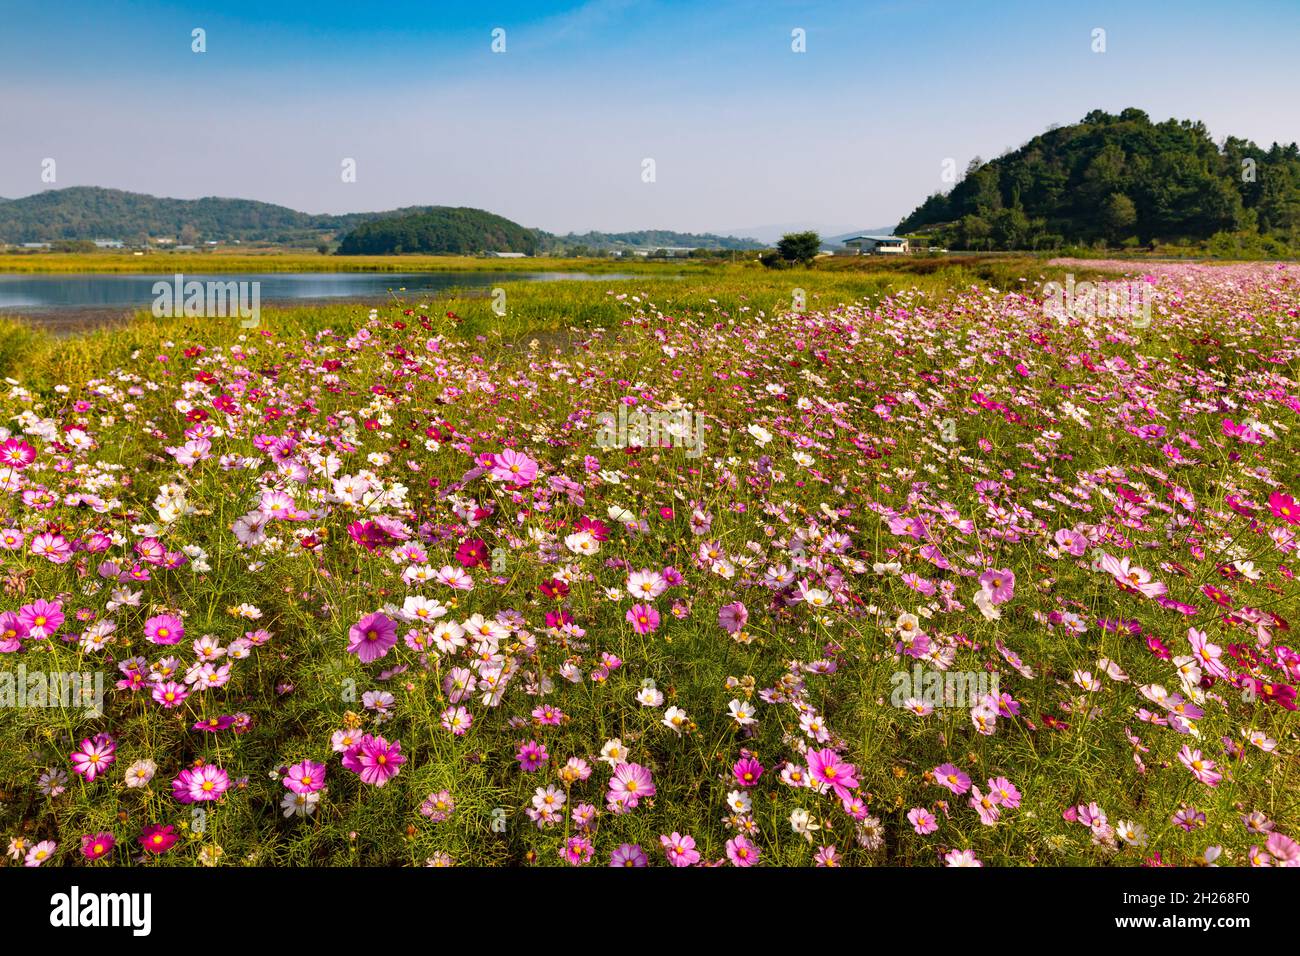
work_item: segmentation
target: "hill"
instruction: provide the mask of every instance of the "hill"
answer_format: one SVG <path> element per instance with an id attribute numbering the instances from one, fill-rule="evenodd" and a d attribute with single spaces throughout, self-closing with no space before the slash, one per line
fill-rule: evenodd
<path id="1" fill-rule="evenodd" d="M 1078 124 L 1050 129 L 1018 149 L 988 162 L 973 160 L 963 179 L 946 194 L 933 194 L 897 225 L 897 234 L 925 231 L 941 244 L 960 249 L 1008 249 L 1047 248 L 1074 243 L 1127 245 L 1208 240 L 1217 234 L 1246 233 L 1283 244 L 1294 243 L 1300 230 L 1300 151 L 1295 143 L 1264 149 L 1247 140 L 1230 137 L 1217 146 L 1202 123 L 1187 120 L 1152 123 L 1144 111 L 1130 108 L 1117 115 L 1093 110 Z"/>
<path id="2" fill-rule="evenodd" d="M 481 210 L 464 207 L 434 207 L 416 214 L 379 219 L 359 225 L 344 238 L 337 251 L 342 255 L 375 255 L 411 253 L 471 255 L 482 252 L 520 252 L 533 255 L 539 247 L 539 234 L 506 218 Z"/>
<path id="3" fill-rule="evenodd" d="M 287 243 L 310 242 L 329 237 L 389 213 L 364 213 L 333 216 L 302 213 L 282 206 L 250 200 L 209 197 L 194 200 L 172 199 L 97 187 L 71 187 L 0 202 L 0 240 L 10 243 L 108 238 L 139 244 L 146 237 L 166 237 L 202 240 Z"/>
<path id="4" fill-rule="evenodd" d="M 542 230 L 528 229 L 499 216 L 477 210 L 457 210 L 440 206 L 414 206 L 388 211 L 335 215 L 303 213 L 283 206 L 253 200 L 210 197 L 194 200 L 159 197 L 113 189 L 80 186 L 42 192 L 16 199 L 0 198 L 0 243 L 46 242 L 111 239 L 142 246 L 147 239 L 169 238 L 191 243 L 208 241 L 308 245 L 333 240 L 369 223 L 407 219 L 431 213 L 441 225 L 435 226 L 432 220 L 420 226 L 422 239 L 403 235 L 403 249 L 411 241 L 430 241 L 444 250 L 563 252 L 571 250 L 602 252 L 621 250 L 689 247 L 732 250 L 762 248 L 759 240 L 661 230 L 555 235 Z M 351 245 L 382 246 L 381 231 L 360 233 Z M 413 223 L 402 222 L 396 229 L 416 228 Z"/>

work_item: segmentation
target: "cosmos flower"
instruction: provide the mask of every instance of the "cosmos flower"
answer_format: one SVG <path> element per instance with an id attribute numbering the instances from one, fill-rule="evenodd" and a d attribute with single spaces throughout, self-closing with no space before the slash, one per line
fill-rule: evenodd
<path id="1" fill-rule="evenodd" d="M 660 841 L 669 862 L 675 867 L 689 867 L 699 862 L 701 855 L 695 848 L 696 844 L 693 838 L 688 835 L 682 835 L 675 831 L 670 836 L 660 836 Z"/>
<path id="2" fill-rule="evenodd" d="M 399 773 L 401 765 L 406 761 L 406 757 L 402 754 L 400 741 L 395 741 L 390 745 L 385 738 L 366 734 L 343 753 L 342 762 L 345 769 L 358 774 L 363 782 L 378 787 L 382 787 Z"/>
<path id="3" fill-rule="evenodd" d="M 305 759 L 288 767 L 283 780 L 284 786 L 294 793 L 309 793 L 318 791 L 324 788 L 326 765 Z"/>
<path id="4" fill-rule="evenodd" d="M 84 835 L 81 840 L 82 854 L 88 860 L 96 860 L 107 856 L 115 846 L 116 841 L 114 835 L 110 832 L 100 832 Z"/>
<path id="5" fill-rule="evenodd" d="M 106 734 L 100 734 L 92 738 L 83 739 L 79 749 L 73 752 L 70 758 L 75 772 L 81 775 L 87 783 L 92 782 L 115 762 L 116 743 L 112 737 Z"/>
<path id="6" fill-rule="evenodd" d="M 168 825 L 151 824 L 145 827 L 137 839 L 146 852 L 157 855 L 164 853 L 173 847 L 179 838 L 174 826 Z"/>
<path id="7" fill-rule="evenodd" d="M 349 629 L 349 642 L 347 650 L 357 655 L 363 663 L 370 663 L 384 657 L 397 642 L 396 624 L 381 612 L 374 612 L 363 617 Z"/>

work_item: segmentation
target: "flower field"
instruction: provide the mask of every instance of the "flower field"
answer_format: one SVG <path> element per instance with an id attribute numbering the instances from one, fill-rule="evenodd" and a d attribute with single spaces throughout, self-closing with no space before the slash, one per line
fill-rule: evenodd
<path id="1" fill-rule="evenodd" d="M 744 307 L 664 308 L 642 295 L 609 293 L 620 321 L 518 350 L 466 334 L 437 309 L 359 309 L 327 328 L 271 323 L 257 331 L 177 319 L 153 342 L 57 388 L 10 378 L 0 395 L 0 833 L 11 865 L 802 866 L 1300 865 L 1296 550 L 1300 543 L 1300 268 L 1261 266 L 1144 265 L 1153 300 L 1150 318 L 1047 313 L 1042 286 L 897 291 L 883 299 L 776 312 Z"/>

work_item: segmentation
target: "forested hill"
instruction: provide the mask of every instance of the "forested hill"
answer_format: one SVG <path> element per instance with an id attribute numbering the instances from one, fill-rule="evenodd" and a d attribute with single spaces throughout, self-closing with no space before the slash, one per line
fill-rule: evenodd
<path id="1" fill-rule="evenodd" d="M 1142 110 L 1129 108 L 1117 115 L 1094 110 L 1077 124 L 1050 129 L 1013 152 L 987 162 L 973 160 L 962 179 L 946 194 L 933 194 L 897 226 L 898 234 L 927 232 L 937 244 L 966 249 L 1010 249 L 1045 248 L 1076 243 L 1126 245 L 1205 240 L 1218 233 L 1251 232 L 1295 246 L 1300 227 L 1300 151 L 1295 143 L 1264 148 L 1231 136 L 1218 146 L 1202 122 L 1170 120 L 1154 124 Z"/>
<path id="2" fill-rule="evenodd" d="M 337 215 L 312 215 L 277 205 L 251 200 L 210 197 L 192 200 L 168 198 L 97 187 L 73 187 L 40 192 L 18 199 L 0 201 L 0 241 L 12 243 L 69 240 L 112 239 L 140 245 L 145 238 L 171 237 L 183 241 L 208 240 L 254 242 L 280 242 L 309 241 L 347 231 L 364 222 L 428 207 L 414 207 L 390 212 Z"/>

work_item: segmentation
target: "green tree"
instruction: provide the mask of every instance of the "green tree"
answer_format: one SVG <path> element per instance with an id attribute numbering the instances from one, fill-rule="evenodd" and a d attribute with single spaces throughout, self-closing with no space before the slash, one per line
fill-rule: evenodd
<path id="1" fill-rule="evenodd" d="M 804 232 L 785 234 L 777 245 L 777 251 L 781 258 L 789 262 L 806 264 L 812 261 L 817 255 L 820 250 L 821 242 L 819 234 L 813 230 Z"/>
<path id="2" fill-rule="evenodd" d="M 1101 212 L 1101 225 L 1107 236 L 1113 242 L 1117 242 L 1128 234 L 1137 221 L 1136 207 L 1132 200 L 1125 195 L 1117 192 L 1110 195 L 1103 204 Z"/>

